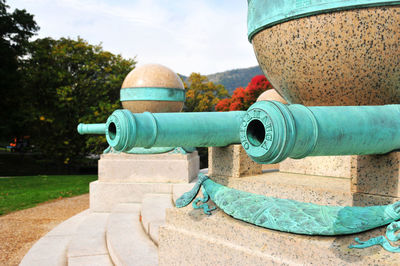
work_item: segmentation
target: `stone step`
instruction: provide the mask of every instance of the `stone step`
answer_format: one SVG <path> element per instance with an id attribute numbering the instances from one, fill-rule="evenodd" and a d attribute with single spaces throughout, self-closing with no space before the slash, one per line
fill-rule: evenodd
<path id="1" fill-rule="evenodd" d="M 90 211 L 86 210 L 74 216 L 63 222 L 57 226 L 43 237 L 36 242 L 24 257 L 19 265 L 25 266 L 48 265 L 67 265 L 67 253 L 68 245 L 72 238 L 79 225 L 90 215 Z"/>
<path id="2" fill-rule="evenodd" d="M 67 255 L 68 261 L 68 265 L 95 265 L 108 266 L 113 264 L 110 258 L 106 242 L 106 227 L 109 213 L 90 213 L 81 223 L 74 234 L 68 247 Z"/>
<path id="3" fill-rule="evenodd" d="M 329 177 L 289 173 L 272 171 L 264 173 L 260 175 L 236 178 L 216 177 L 211 178 L 221 184 L 237 189 L 262 195 L 281 198 L 285 198 L 305 202 L 309 202 L 317 204 L 326 205 L 353 206 L 380 205 L 389 204 L 400 200 L 400 198 L 385 196 L 380 196 L 363 193 L 351 193 L 351 179 L 343 178 Z"/>
<path id="4" fill-rule="evenodd" d="M 172 200 L 171 194 L 146 194 L 143 199 L 141 207 L 141 220 L 143 227 L 145 231 L 150 237 L 157 246 L 158 244 L 158 232 L 159 226 L 165 225 L 165 215 L 166 209 L 174 207 Z"/>
<path id="5" fill-rule="evenodd" d="M 236 264 L 268 265 L 274 263 L 292 265 L 300 264 L 305 265 L 383 265 L 397 265 L 400 260 L 400 253 L 389 253 L 379 246 L 362 249 L 349 249 L 348 245 L 354 242 L 355 237 L 365 240 L 384 234 L 385 227 L 358 234 L 343 236 L 309 236 L 293 234 L 271 230 L 243 222 L 226 215 L 223 211 L 218 209 L 209 216 L 204 214 L 201 209 L 195 210 L 190 205 L 180 209 L 167 209 L 166 225 L 160 228 L 159 237 L 159 259 L 160 265 L 219 265 Z M 207 254 L 207 256 L 199 256 L 199 254 Z"/>
<path id="6" fill-rule="evenodd" d="M 144 231 L 140 219 L 140 214 L 141 204 L 135 203 L 123 203 L 115 206 L 108 219 L 106 235 L 108 249 L 113 262 L 116 265 L 134 265 L 142 266 L 158 265 L 158 259 L 157 248 Z"/>
<path id="7" fill-rule="evenodd" d="M 136 203 L 141 203 L 145 194 L 152 193 L 166 193 L 164 194 L 172 193 L 172 183 L 131 183 L 109 182 L 105 182 L 95 181 L 90 183 L 90 209 L 95 212 L 111 212 L 113 208 L 116 204 L 129 202 Z"/>

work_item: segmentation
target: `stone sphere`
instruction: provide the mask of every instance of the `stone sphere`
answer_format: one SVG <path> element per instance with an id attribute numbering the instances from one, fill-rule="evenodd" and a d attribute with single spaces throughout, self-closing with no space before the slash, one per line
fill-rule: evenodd
<path id="1" fill-rule="evenodd" d="M 286 100 L 280 95 L 279 94 L 275 89 L 269 89 L 264 92 L 257 98 L 257 102 L 260 101 L 277 101 L 282 103 L 287 104 Z"/>
<path id="2" fill-rule="evenodd" d="M 155 113 L 168 112 L 181 112 L 185 99 L 185 92 L 183 83 L 177 74 L 170 69 L 162 65 L 156 64 L 147 64 L 134 68 L 126 77 L 121 88 L 121 100 L 123 108 L 129 110 L 134 113 L 141 113 L 146 111 Z"/>
<path id="3" fill-rule="evenodd" d="M 263 29 L 254 35 L 251 40 L 259 63 L 266 76 L 276 90 L 290 103 L 298 103 L 311 106 L 328 105 L 371 105 L 394 104 L 400 104 L 400 5 L 392 6 L 363 8 L 313 15 L 288 21 Z"/>

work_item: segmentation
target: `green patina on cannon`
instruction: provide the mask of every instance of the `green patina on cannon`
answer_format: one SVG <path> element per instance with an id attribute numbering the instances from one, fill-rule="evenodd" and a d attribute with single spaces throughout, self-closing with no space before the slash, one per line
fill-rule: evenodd
<path id="1" fill-rule="evenodd" d="M 266 164 L 271 163 L 278 163 L 289 157 L 299 159 L 307 156 L 384 154 L 400 148 L 400 105 L 368 106 L 307 107 L 302 105 L 287 105 L 277 102 L 260 101 L 256 103 L 249 108 L 240 129 L 242 145 L 250 157 L 258 163 Z"/>
<path id="2" fill-rule="evenodd" d="M 193 152 L 196 148 L 185 147 L 181 147 L 177 148 L 173 147 L 154 147 L 150 149 L 146 148 L 139 147 L 135 147 L 124 151 L 124 152 L 132 154 L 157 154 L 171 152 L 181 153 L 183 154 Z M 106 127 L 106 123 L 92 124 L 88 124 L 80 123 L 77 128 L 78 133 L 82 135 L 90 134 L 101 135 L 106 135 L 107 132 Z M 109 146 L 103 153 L 117 152 L 118 153 L 119 151 L 112 150 Z"/>
<path id="3" fill-rule="evenodd" d="M 245 111 L 225 112 L 183 113 L 154 113 L 146 112 L 139 114 L 134 114 L 127 110 L 116 110 L 108 119 L 106 125 L 106 137 L 110 146 L 117 151 L 127 151 L 135 147 L 142 147 L 146 148 L 172 146 L 206 147 L 217 146 L 226 146 L 230 144 L 240 144 L 239 130 Z"/>

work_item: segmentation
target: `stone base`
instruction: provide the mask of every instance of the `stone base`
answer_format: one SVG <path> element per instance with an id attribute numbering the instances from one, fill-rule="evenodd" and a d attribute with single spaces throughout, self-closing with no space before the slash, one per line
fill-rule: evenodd
<path id="1" fill-rule="evenodd" d="M 116 183 L 95 181 L 90 184 L 90 207 L 91 211 L 96 212 L 110 212 L 116 204 L 123 203 L 141 203 L 143 199 L 144 195 L 151 193 L 172 194 L 172 188 L 173 184 L 167 183 Z"/>
<path id="2" fill-rule="evenodd" d="M 260 174 L 262 173 L 262 165 L 254 162 L 250 159 L 245 151 L 241 145 L 231 145 L 224 147 L 209 147 L 208 162 L 209 170 L 208 174 L 211 176 L 238 177 Z"/>
<path id="3" fill-rule="evenodd" d="M 345 236 L 312 236 L 298 235 L 266 229 L 234 219 L 218 209 L 209 216 L 204 214 L 202 209 L 193 209 L 191 204 L 184 208 L 167 210 L 166 225 L 159 230 L 159 265 L 269 265 L 273 264 L 293 265 L 297 264 L 304 265 L 397 265 L 400 260 L 400 253 L 389 253 L 379 246 L 362 249 L 349 249 L 348 246 L 354 242 L 355 237 L 365 240 L 385 234 L 386 226 L 363 233 Z M 350 193 L 350 179 L 306 175 L 276 172 L 270 172 L 259 175 L 235 178 L 217 177 L 211 177 L 217 182 L 230 187 L 267 196 L 285 198 L 324 205 L 358 206 L 379 205 L 389 204 L 400 200 L 399 197 L 382 196 L 365 193 Z"/>
<path id="4" fill-rule="evenodd" d="M 370 194 L 381 196 L 400 197 L 400 152 L 393 152 L 388 154 L 382 155 L 345 156 L 324 156 L 308 157 L 300 160 L 288 159 L 280 163 L 280 172 L 297 173 L 311 175 L 335 177 L 346 178 L 351 179 L 351 192 Z"/>
<path id="5" fill-rule="evenodd" d="M 145 182 L 182 183 L 188 183 L 195 178 L 196 178 L 199 171 L 199 165 L 200 165 L 198 153 L 197 151 L 187 154 L 172 154 L 168 153 L 160 154 L 148 154 L 144 155 L 138 154 L 102 154 L 99 161 L 99 181 L 104 182 L 121 182 L 125 183 L 134 182 Z"/>
<path id="6" fill-rule="evenodd" d="M 191 181 L 196 179 L 199 171 L 199 157 L 197 151 L 189 154 L 152 154 L 148 155 L 132 154 L 107 154 L 101 155 L 99 162 L 99 180 L 90 184 L 90 209 L 95 212 L 110 212 L 116 204 L 123 203 L 141 203 L 143 199 L 144 195 L 151 193 L 168 194 L 172 195 L 174 190 L 174 185 L 187 185 Z"/>
<path id="7" fill-rule="evenodd" d="M 167 209 L 167 222 L 165 226 L 160 228 L 159 234 L 160 238 L 159 247 L 159 265 L 269 265 L 273 264 L 286 265 L 380 265 L 397 265 L 400 260 L 400 253 L 389 253 L 379 246 L 362 249 L 349 249 L 348 246 L 354 242 L 355 237 L 365 240 L 384 234 L 386 228 L 380 228 L 359 234 L 344 236 L 336 236 L 330 237 L 298 235 L 271 230 L 252 225 L 232 218 L 219 210 L 214 211 L 210 216 L 205 215 L 201 209 L 194 210 L 190 205 L 182 209 Z"/>
<path id="8" fill-rule="evenodd" d="M 394 152 L 384 155 L 354 156 L 352 160 L 352 168 L 351 191 L 353 192 L 370 194 L 395 197 L 400 197 L 400 152 Z"/>

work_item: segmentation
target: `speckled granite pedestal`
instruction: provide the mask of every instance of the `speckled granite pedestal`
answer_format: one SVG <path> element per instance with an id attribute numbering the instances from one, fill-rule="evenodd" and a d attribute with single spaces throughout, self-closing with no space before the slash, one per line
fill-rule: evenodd
<path id="1" fill-rule="evenodd" d="M 348 236 L 326 237 L 298 235 L 280 232 L 262 228 L 233 219 L 218 209 L 210 216 L 205 215 L 201 210 L 194 210 L 189 206 L 182 209 L 167 209 L 167 225 L 161 228 L 159 232 L 160 241 L 159 250 L 159 265 L 270 265 L 274 264 L 283 265 L 398 265 L 400 258 L 400 254 L 389 253 L 378 246 L 360 250 L 347 248 L 349 244 L 353 242 L 355 236 L 364 240 L 384 233 L 384 229 L 377 229 L 361 234 Z"/>
<path id="2" fill-rule="evenodd" d="M 360 234 L 345 236 L 326 237 L 314 236 L 307 236 L 285 233 L 258 227 L 232 218 L 218 209 L 210 216 L 205 215 L 202 210 L 196 210 L 190 205 L 181 209 L 176 208 L 167 210 L 166 225 L 159 230 L 159 265 L 269 265 L 273 264 L 294 265 L 298 264 L 305 265 L 397 265 L 400 260 L 400 254 L 390 253 L 378 246 L 360 250 L 347 248 L 349 244 L 353 243 L 355 237 L 365 240 L 385 233 L 385 227 Z M 358 205 L 385 204 L 400 200 L 400 198 L 376 196 L 362 193 L 351 193 L 349 179 L 322 177 L 274 172 L 255 176 L 251 176 L 226 180 L 230 187 L 265 195 L 329 205 Z M 223 183 L 223 179 L 215 178 L 218 182 Z"/>
<path id="3" fill-rule="evenodd" d="M 308 157 L 300 160 L 288 159 L 280 163 L 280 172 L 304 174 L 318 176 L 326 176 L 334 178 L 342 178 L 350 180 L 350 192 L 387 197 L 400 197 L 400 152 L 393 152 L 388 154 L 382 155 L 348 156 L 330 156 Z"/>
<path id="4" fill-rule="evenodd" d="M 328 237 L 296 235 L 267 229 L 255 226 L 232 218 L 218 209 L 210 216 L 205 215 L 202 210 L 194 210 L 191 205 L 181 209 L 171 209 L 167 211 L 166 225 L 159 230 L 159 265 L 269 265 L 273 264 L 294 265 L 298 264 L 303 265 L 398 265 L 400 260 L 400 254 L 391 253 L 378 246 L 360 250 L 347 248 L 353 242 L 355 237 L 365 240 L 385 233 L 385 227 L 354 235 Z M 326 205 L 335 205 L 362 206 L 388 204 L 400 200 L 399 187 L 399 153 L 391 153 L 387 155 L 373 156 L 356 156 L 315 158 L 321 168 L 315 166 L 314 173 L 323 173 L 324 167 L 323 161 L 329 164 L 329 160 L 337 164 L 331 169 L 325 168 L 328 176 L 293 173 L 289 173 L 290 169 L 287 164 L 292 164 L 295 172 L 303 162 L 305 167 L 313 163 L 312 157 L 302 161 L 285 162 L 282 167 L 288 172 L 270 172 L 262 174 L 237 177 L 222 175 L 216 175 L 217 171 L 213 169 L 211 177 L 217 182 L 233 188 L 264 195 Z"/>

